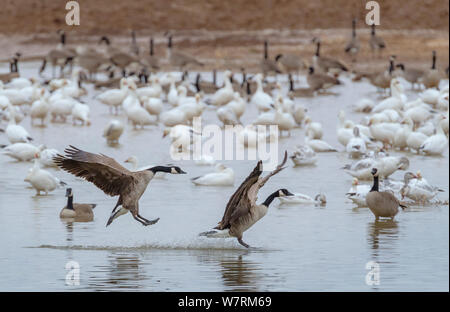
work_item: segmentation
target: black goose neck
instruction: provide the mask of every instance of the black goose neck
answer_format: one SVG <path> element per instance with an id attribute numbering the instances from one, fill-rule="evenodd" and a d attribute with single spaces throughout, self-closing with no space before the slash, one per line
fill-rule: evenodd
<path id="1" fill-rule="evenodd" d="M 158 172 L 163 172 L 170 173 L 171 171 L 171 167 L 163 166 L 156 166 L 149 169 L 149 170 L 153 172 L 154 174 Z"/>
<path id="2" fill-rule="evenodd" d="M 72 210 L 74 209 L 73 206 L 73 196 L 71 195 L 72 196 L 68 196 L 67 207 L 67 208 Z"/>
<path id="3" fill-rule="evenodd" d="M 436 69 L 436 54 L 433 54 L 432 61 L 432 65 L 431 69 L 434 69 L 432 70 Z"/>
<path id="4" fill-rule="evenodd" d="M 268 196 L 266 200 L 263 203 L 264 206 L 269 207 L 273 200 L 277 197 L 279 197 L 279 192 L 277 191 Z"/>
<path id="5" fill-rule="evenodd" d="M 375 191 L 376 192 L 380 191 L 379 190 L 379 178 L 378 176 L 374 176 L 374 182 L 372 187 L 370 191 L 371 192 Z"/>
<path id="6" fill-rule="evenodd" d="M 315 54 L 318 58 L 320 55 L 320 44 L 321 44 L 319 40 L 317 43 L 316 52 L 316 54 Z"/>

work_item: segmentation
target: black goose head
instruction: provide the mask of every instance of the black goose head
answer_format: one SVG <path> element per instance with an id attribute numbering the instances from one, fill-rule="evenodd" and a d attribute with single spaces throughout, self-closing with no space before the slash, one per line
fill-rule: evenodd
<path id="1" fill-rule="evenodd" d="M 313 74 L 314 72 L 314 67 L 310 66 L 308 70 L 309 74 Z"/>
<path id="2" fill-rule="evenodd" d="M 168 48 L 172 48 L 172 35 L 169 35 L 168 40 Z"/>
<path id="3" fill-rule="evenodd" d="M 377 168 L 373 168 L 371 172 L 371 173 L 374 177 L 378 177 L 379 176 L 379 172 Z"/>
<path id="4" fill-rule="evenodd" d="M 276 197 L 292 196 L 293 196 L 295 195 L 287 190 L 288 189 L 282 188 L 284 189 L 279 189 L 278 192 L 278 196 Z"/>
<path id="5" fill-rule="evenodd" d="M 99 43 L 105 42 L 107 46 L 108 45 L 109 46 L 111 42 L 110 41 L 108 37 L 106 36 L 102 36 L 99 41 Z"/>
<path id="6" fill-rule="evenodd" d="M 65 196 L 68 197 L 72 197 L 73 196 L 72 189 L 70 188 L 68 188 L 67 187 Z"/>
<path id="7" fill-rule="evenodd" d="M 150 168 L 147 170 L 154 172 L 152 173 L 160 172 L 164 172 L 174 174 L 186 174 L 180 167 L 176 166 L 156 166 L 151 168 Z"/>
<path id="8" fill-rule="evenodd" d="M 394 67 L 399 68 L 403 71 L 405 70 L 405 68 L 404 64 L 400 63 L 398 64 Z"/>
<path id="9" fill-rule="evenodd" d="M 275 61 L 279 61 L 280 58 L 284 56 L 282 54 L 278 54 L 275 58 Z"/>

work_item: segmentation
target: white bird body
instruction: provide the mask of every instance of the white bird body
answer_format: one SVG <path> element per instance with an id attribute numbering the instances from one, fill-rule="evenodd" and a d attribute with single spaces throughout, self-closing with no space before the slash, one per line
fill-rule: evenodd
<path id="1" fill-rule="evenodd" d="M 346 147 L 347 154 L 348 152 L 352 158 L 357 158 L 366 153 L 366 143 L 364 139 L 360 136 L 359 127 L 354 127 L 353 132 L 354 136 L 350 139 Z"/>
<path id="2" fill-rule="evenodd" d="M 56 189 L 61 183 L 61 181 L 55 177 L 49 172 L 45 170 L 40 168 L 38 159 L 35 159 L 34 166 L 29 170 L 28 174 L 24 180 L 25 182 L 29 182 L 36 191 L 38 196 L 41 192 L 45 192 L 46 196 L 50 192 Z"/>
<path id="3" fill-rule="evenodd" d="M 296 150 L 291 157 L 292 160 L 296 166 L 303 166 L 314 165 L 317 161 L 317 156 L 313 149 L 307 145 L 302 145 L 304 146 L 297 146 Z"/>
<path id="4" fill-rule="evenodd" d="M 350 165 L 344 167 L 347 173 L 361 180 L 370 180 L 372 177 L 371 171 L 373 168 L 377 168 L 380 176 L 386 178 L 398 170 L 406 170 L 409 166 L 409 161 L 406 157 L 392 156 L 388 156 L 380 158 L 368 158 L 362 159 Z"/>
<path id="5" fill-rule="evenodd" d="M 21 143 L 16 143 L 9 145 L 4 148 L 2 153 L 19 161 L 28 161 L 32 160 L 35 156 L 37 154 L 44 148 L 43 145 L 38 147 L 35 146 L 29 143 L 25 143 L 19 142 Z"/>
<path id="6" fill-rule="evenodd" d="M 40 99 L 33 102 L 31 107 L 30 112 L 31 123 L 33 124 L 34 119 L 41 119 L 41 124 L 44 125 L 44 121 L 50 109 L 50 104 L 46 96 L 44 94 L 44 96 L 40 98 Z"/>
<path id="7" fill-rule="evenodd" d="M 271 109 L 274 102 L 271 96 L 268 94 L 264 92 L 262 84 L 262 75 L 258 73 L 255 77 L 256 82 L 257 86 L 257 89 L 251 98 L 250 103 L 252 106 L 256 106 L 260 112 L 263 111 L 267 111 Z"/>
<path id="8" fill-rule="evenodd" d="M 161 99 L 160 98 L 150 97 L 146 99 L 144 99 L 144 107 L 150 114 L 158 116 L 162 111 L 163 107 L 163 103 Z"/>
<path id="9" fill-rule="evenodd" d="M 124 130 L 124 126 L 122 122 L 118 120 L 111 120 L 107 125 L 104 130 L 103 137 L 105 137 L 106 138 L 108 143 L 113 143 L 118 142 L 118 141 Z"/>
<path id="10" fill-rule="evenodd" d="M 215 172 L 209 173 L 192 179 L 192 182 L 197 185 L 212 186 L 232 186 L 234 183 L 234 172 L 232 169 L 225 166 L 221 164 L 217 164 Z"/>
<path id="11" fill-rule="evenodd" d="M 10 119 L 8 125 L 5 130 L 5 133 L 8 139 L 11 144 L 16 143 L 22 142 L 26 143 L 32 140 L 27 130 L 21 126 L 16 124 L 15 119 L 15 114 L 12 107 L 10 106 L 9 105 Z"/>
<path id="12" fill-rule="evenodd" d="M 53 161 L 53 157 L 59 154 L 59 151 L 55 149 L 44 148 L 39 154 L 39 163 L 45 167 L 57 167 L 56 163 Z"/>
<path id="13" fill-rule="evenodd" d="M 80 103 L 75 103 L 72 109 L 71 115 L 72 115 L 73 122 L 75 125 L 76 121 L 81 121 L 83 125 L 90 125 L 90 121 L 89 116 L 90 112 L 90 108 L 88 105 Z"/>
<path id="14" fill-rule="evenodd" d="M 331 145 L 326 142 L 322 140 L 314 139 L 310 139 L 307 137 L 304 142 L 316 152 L 336 152 L 337 150 L 331 146 Z"/>
<path id="15" fill-rule="evenodd" d="M 222 106 L 227 104 L 234 99 L 234 92 L 233 87 L 230 80 L 231 74 L 232 73 L 227 70 L 224 74 L 224 86 L 216 91 L 212 96 L 210 101 L 212 105 L 218 106 Z"/>
<path id="16" fill-rule="evenodd" d="M 437 129 L 437 133 L 434 135 L 427 138 L 420 147 L 419 149 L 425 153 L 425 154 L 432 155 L 441 155 L 448 150 L 448 139 L 444 132 L 443 127 L 443 125 L 445 121 L 445 116 L 444 119 L 438 124 Z"/>
<path id="17" fill-rule="evenodd" d="M 322 194 L 318 194 L 315 198 L 313 198 L 305 194 L 299 193 L 294 193 L 293 195 L 289 196 L 278 197 L 279 200 L 281 205 L 303 204 L 305 205 L 318 204 L 322 204 L 326 203 L 326 199 L 325 198 Z"/>
<path id="18" fill-rule="evenodd" d="M 185 124 L 187 120 L 185 112 L 177 107 L 174 108 L 161 114 L 161 120 L 163 124 L 167 127 L 173 127 L 177 125 Z"/>

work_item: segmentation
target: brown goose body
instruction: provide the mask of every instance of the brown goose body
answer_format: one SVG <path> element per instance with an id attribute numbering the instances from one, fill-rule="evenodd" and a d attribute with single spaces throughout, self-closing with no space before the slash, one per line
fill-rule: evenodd
<path id="1" fill-rule="evenodd" d="M 371 36 L 369 40 L 369 45 L 372 51 L 372 53 L 379 52 L 377 53 L 381 53 L 384 48 L 385 50 L 386 46 L 385 41 L 379 36 L 376 35 L 375 26 L 375 24 L 372 24 L 371 27 Z"/>
<path id="2" fill-rule="evenodd" d="M 314 67 L 325 73 L 329 72 L 333 72 L 348 71 L 347 67 L 339 61 L 335 59 L 328 57 L 320 56 L 320 49 L 321 43 L 320 39 L 315 38 L 314 37 L 313 42 L 315 42 L 317 46 L 315 56 L 314 54 L 313 59 Z"/>
<path id="3" fill-rule="evenodd" d="M 359 40 L 356 35 L 356 21 L 357 20 L 353 19 L 352 24 L 352 36 L 350 40 L 347 44 L 345 48 L 345 52 L 352 56 L 352 61 L 356 61 L 356 56 L 358 53 L 360 49 L 360 44 Z"/>
<path id="4" fill-rule="evenodd" d="M 307 82 L 309 86 L 309 89 L 313 91 L 317 91 L 321 89 L 325 89 L 330 87 L 334 85 L 339 85 L 340 81 L 336 78 L 329 75 L 320 73 L 316 73 L 314 72 L 314 68 L 310 67 L 309 73 L 307 76 Z"/>
<path id="5" fill-rule="evenodd" d="M 176 173 L 185 173 L 177 167 L 156 167 L 145 170 L 133 172 L 122 166 L 112 158 L 102 154 L 95 154 L 83 151 L 75 147 L 71 146 L 65 150 L 66 156 L 58 155 L 54 157 L 54 161 L 59 167 L 76 176 L 83 178 L 96 186 L 109 196 L 119 196 L 118 201 L 112 212 L 118 213 L 117 208 L 121 206 L 125 212 L 130 211 L 133 217 L 138 221 L 144 225 L 150 225 L 156 223 L 159 219 L 150 221 L 139 215 L 139 200 L 157 171 L 162 171 L 162 168 L 171 168 L 165 172 Z M 108 222 L 109 225 L 115 217 L 115 213 Z"/>
<path id="6" fill-rule="evenodd" d="M 431 88 L 436 87 L 434 88 L 439 88 L 439 84 L 442 77 L 441 73 L 439 71 L 436 67 L 436 61 L 437 57 L 436 55 L 436 51 L 432 51 L 432 65 L 431 67 L 423 76 L 422 82 L 426 88 Z"/>
<path id="7" fill-rule="evenodd" d="M 279 54 L 275 59 L 279 67 L 283 72 L 287 73 L 298 72 L 302 69 L 304 68 L 304 64 L 300 57 L 296 55 L 290 54 Z"/>
<path id="8" fill-rule="evenodd" d="M 277 166 L 276 169 L 264 177 L 259 177 L 262 173 L 262 163 L 260 160 L 254 169 L 230 198 L 227 204 L 223 218 L 215 228 L 218 230 L 228 230 L 229 235 L 237 238 L 240 244 L 246 247 L 250 247 L 242 241 L 243 233 L 256 223 L 259 220 L 266 215 L 269 205 L 275 197 L 287 195 L 292 195 L 286 190 L 280 190 L 270 195 L 265 202 L 259 205 L 256 204 L 257 196 L 260 188 L 263 187 L 270 177 L 281 171 L 287 159 L 287 153 L 286 151 L 282 163 Z"/>
<path id="9" fill-rule="evenodd" d="M 369 208 L 374 215 L 377 220 L 381 217 L 386 218 L 390 218 L 394 219 L 398 212 L 398 207 L 406 208 L 406 206 L 402 205 L 399 200 L 395 197 L 393 193 L 388 191 L 379 192 L 379 182 L 378 171 L 375 167 L 372 171 L 372 174 L 374 178 L 374 183 L 372 188 L 370 192 L 366 196 L 366 202 Z"/>
<path id="10" fill-rule="evenodd" d="M 401 69 L 401 76 L 406 80 L 412 84 L 413 87 L 415 83 L 420 83 L 420 81 L 424 74 L 424 71 L 420 69 L 407 67 L 406 68 L 404 64 L 398 64 L 395 66 Z"/>

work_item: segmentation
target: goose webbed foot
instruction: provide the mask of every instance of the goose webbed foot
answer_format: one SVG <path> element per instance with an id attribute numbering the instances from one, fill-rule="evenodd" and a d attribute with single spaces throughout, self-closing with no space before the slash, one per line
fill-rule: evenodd
<path id="1" fill-rule="evenodd" d="M 143 217 L 138 214 L 134 217 L 134 218 L 145 226 L 152 225 L 158 222 L 160 218 L 155 219 L 153 220 L 149 220 Z"/>
<path id="2" fill-rule="evenodd" d="M 243 241 L 242 238 L 239 238 L 237 239 L 240 244 L 246 248 L 250 248 L 250 246 Z"/>

